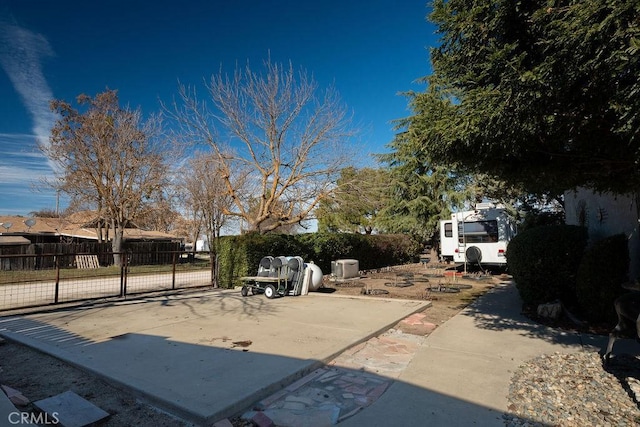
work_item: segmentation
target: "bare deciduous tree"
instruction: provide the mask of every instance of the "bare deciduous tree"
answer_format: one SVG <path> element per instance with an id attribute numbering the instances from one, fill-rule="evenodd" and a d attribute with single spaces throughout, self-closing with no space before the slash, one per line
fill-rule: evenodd
<path id="1" fill-rule="evenodd" d="M 143 208 L 136 217 L 135 225 L 143 229 L 157 231 L 167 233 L 173 233 L 177 230 L 180 214 L 175 210 L 173 205 L 174 201 L 172 197 L 163 197 L 158 198 L 147 204 Z"/>
<path id="2" fill-rule="evenodd" d="M 335 90 L 331 87 L 317 97 L 318 84 L 303 70 L 295 71 L 292 65 L 285 67 L 267 60 L 264 64 L 264 74 L 254 73 L 248 65 L 244 68 L 237 68 L 231 77 L 221 71 L 204 84 L 213 109 L 199 98 L 195 87 L 180 85 L 178 100 L 165 110 L 176 122 L 181 138 L 187 143 L 208 144 L 217 159 L 226 193 L 231 197 L 232 207 L 223 213 L 242 219 L 247 231 L 267 232 L 303 221 L 324 197 L 330 193 L 341 168 L 351 159 L 347 143 L 354 134 L 346 107 L 342 104 Z M 248 177 L 240 187 L 230 179 L 234 170 L 245 170 Z"/>
<path id="3" fill-rule="evenodd" d="M 213 287 L 219 287 L 219 239 L 222 230 L 227 222 L 227 218 L 224 212 L 229 210 L 232 204 L 231 197 L 225 192 L 225 182 L 220 171 L 222 166 L 216 157 L 206 153 L 199 153 L 193 157 L 185 168 L 180 184 L 183 189 L 182 198 L 183 205 L 198 226 L 194 228 L 196 232 L 193 240 L 194 246 L 201 229 L 206 233 L 211 263 L 211 278 Z"/>
<path id="4" fill-rule="evenodd" d="M 167 153 L 158 136 L 159 124 L 157 120 L 151 119 L 143 122 L 140 110 L 120 107 L 116 90 L 107 90 L 93 98 L 83 94 L 77 97 L 77 103 L 81 110 L 62 100 L 51 101 L 51 109 L 61 116 L 53 127 L 49 143 L 39 146 L 44 154 L 57 166 L 55 186 L 69 196 L 72 203 L 92 207 L 97 211 L 99 220 L 104 222 L 113 231 L 112 242 L 115 263 L 119 265 L 121 261 L 119 254 L 122 249 L 124 228 L 130 221 L 135 220 L 146 204 L 160 194 L 167 181 L 166 167 L 164 160 Z"/>

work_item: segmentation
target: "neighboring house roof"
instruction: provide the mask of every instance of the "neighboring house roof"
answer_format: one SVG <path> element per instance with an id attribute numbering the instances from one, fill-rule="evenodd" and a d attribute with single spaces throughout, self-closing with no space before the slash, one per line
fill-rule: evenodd
<path id="1" fill-rule="evenodd" d="M 0 246 L 21 245 L 28 244 L 32 243 L 29 240 L 21 236 L 8 236 L 0 235 Z"/>
<path id="2" fill-rule="evenodd" d="M 88 228 L 90 229 L 95 228 L 97 224 L 105 222 L 103 217 L 99 215 L 94 211 L 80 211 L 70 215 L 65 219 L 71 224 L 80 225 L 84 228 Z M 130 228 L 135 229 L 139 229 L 140 227 L 131 221 L 127 220 L 125 225 L 125 229 Z"/>
<path id="3" fill-rule="evenodd" d="M 0 234 L 46 234 L 73 237 L 93 240 L 97 240 L 97 236 L 96 229 L 92 227 L 96 222 L 96 215 L 91 216 L 83 212 L 81 212 L 66 218 L 29 218 L 17 216 L 0 216 L 0 224 L 11 224 L 11 227 L 7 228 L 0 227 Z M 161 232 L 144 230 L 137 228 L 125 228 L 124 233 L 124 239 L 161 240 L 174 240 L 178 239 L 175 235 Z M 29 227 L 25 222 L 29 219 L 34 219 L 36 223 Z M 109 230 L 109 237 L 113 237 L 113 230 Z"/>

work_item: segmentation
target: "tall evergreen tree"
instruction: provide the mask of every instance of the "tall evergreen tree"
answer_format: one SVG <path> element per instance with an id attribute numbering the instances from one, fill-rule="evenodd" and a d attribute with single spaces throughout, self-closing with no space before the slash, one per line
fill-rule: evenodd
<path id="1" fill-rule="evenodd" d="M 425 78 L 428 87 L 425 92 L 409 94 L 413 115 L 404 123 L 408 131 L 403 143 L 412 145 L 424 164 L 450 167 L 460 171 L 484 173 L 522 186 L 529 192 L 540 193 L 559 192 L 582 184 L 596 189 L 623 192 L 636 189 L 640 183 L 640 18 L 640 4 L 635 0 L 562 0 L 554 1 L 436 0 L 430 18 L 437 26 L 442 44 L 431 51 L 433 74 Z"/>
<path id="2" fill-rule="evenodd" d="M 389 174 L 388 170 L 369 168 L 357 169 L 353 167 L 348 167 L 342 170 L 335 189 L 330 196 L 322 200 L 319 207 L 315 212 L 318 222 L 318 227 L 321 231 L 344 232 L 353 232 L 370 234 L 376 231 L 384 231 L 379 220 L 380 213 L 389 202 L 390 193 Z"/>
<path id="3" fill-rule="evenodd" d="M 432 239 L 437 230 L 438 220 L 447 217 L 453 208 L 460 207 L 471 197 L 467 190 L 470 179 L 465 175 L 460 176 L 448 168 L 434 166 L 425 161 L 421 147 L 415 144 L 408 143 L 409 133 L 403 132 L 398 134 L 394 140 L 389 146 L 391 153 L 378 156 L 380 160 L 388 164 L 391 169 L 391 200 L 382 211 L 380 221 L 389 232 L 405 232 L 426 240 Z"/>

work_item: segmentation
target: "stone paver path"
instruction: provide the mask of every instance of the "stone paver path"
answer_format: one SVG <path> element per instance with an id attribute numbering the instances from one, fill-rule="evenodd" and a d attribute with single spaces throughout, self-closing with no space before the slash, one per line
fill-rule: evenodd
<path id="1" fill-rule="evenodd" d="M 322 368 L 318 369 L 282 390 L 256 404 L 253 409 L 244 413 L 242 418 L 252 421 L 259 425 L 294 426 L 307 426 L 318 427 L 334 425 L 364 409 L 380 397 L 409 364 L 418 349 L 435 326 L 425 321 L 425 314 L 417 313 L 404 319 L 396 327 L 368 340 L 345 351 Z M 412 333 L 405 333 L 401 330 L 408 326 Z"/>

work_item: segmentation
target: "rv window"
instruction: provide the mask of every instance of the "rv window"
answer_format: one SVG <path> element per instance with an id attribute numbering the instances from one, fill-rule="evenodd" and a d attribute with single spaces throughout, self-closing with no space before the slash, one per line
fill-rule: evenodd
<path id="1" fill-rule="evenodd" d="M 491 221 L 479 221 L 458 223 L 458 229 L 459 241 L 461 244 L 468 243 L 483 243 L 498 242 L 498 229 L 497 220 Z"/>
<path id="2" fill-rule="evenodd" d="M 449 238 L 453 237 L 453 227 L 451 222 L 446 222 L 448 223 L 444 223 L 444 233 L 445 237 Z"/>

